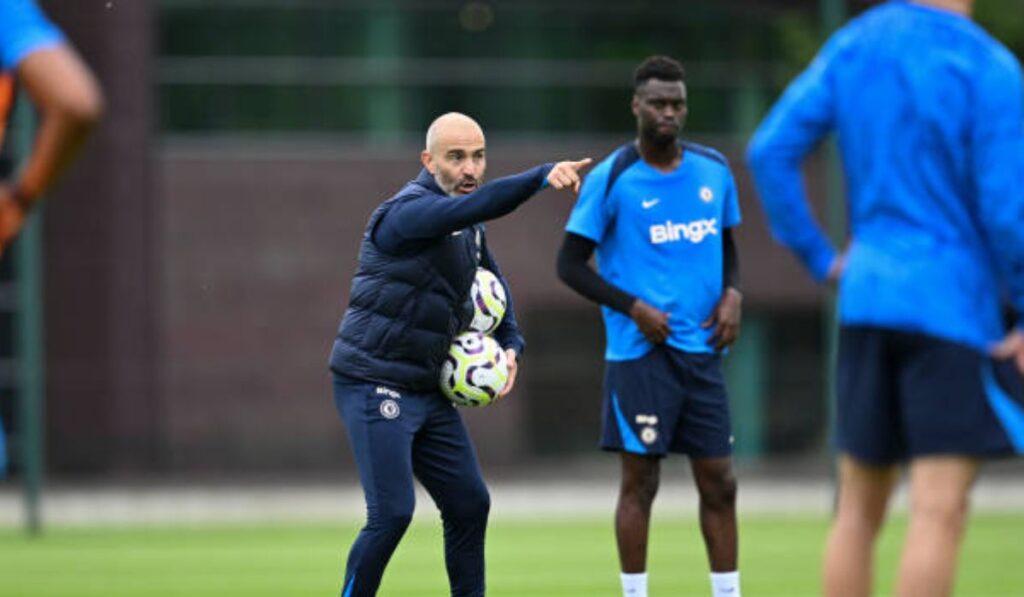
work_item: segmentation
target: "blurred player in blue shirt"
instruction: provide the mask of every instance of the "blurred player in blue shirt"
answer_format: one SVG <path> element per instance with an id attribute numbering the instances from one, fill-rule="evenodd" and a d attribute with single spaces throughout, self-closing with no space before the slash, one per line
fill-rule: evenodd
<path id="1" fill-rule="evenodd" d="M 671 452 L 689 455 L 700 496 L 700 518 L 711 565 L 713 594 L 739 597 L 735 503 L 736 485 L 731 466 L 732 437 L 720 353 L 735 341 L 739 331 L 741 294 L 738 289 L 738 263 L 731 229 L 741 222 L 737 194 L 731 170 L 719 152 L 677 139 L 688 111 L 682 65 L 669 57 L 657 56 L 645 60 L 636 70 L 632 108 L 637 120 L 638 139 L 615 150 L 588 175 L 566 227 L 567 233 L 558 260 L 559 275 L 571 288 L 602 306 L 607 337 L 602 449 L 621 453 L 622 479 L 615 521 L 624 596 L 647 597 L 646 556 L 650 512 L 659 481 L 661 459 Z M 596 248 L 599 274 L 587 264 Z"/>
<path id="2" fill-rule="evenodd" d="M 749 149 L 749 161 L 776 239 L 793 251 L 818 281 L 838 281 L 841 329 L 838 369 L 836 440 L 840 454 L 839 507 L 825 557 L 825 594 L 869 595 L 873 546 L 902 462 L 909 460 L 911 519 L 897 586 L 898 595 L 946 595 L 951 591 L 956 552 L 966 519 L 967 497 L 981 459 L 1024 451 L 1024 331 L 1007 329 L 1001 309 L 1008 302 L 1019 316 L 1024 310 L 1024 96 L 1020 65 L 1012 54 L 969 19 L 973 0 L 922 0 L 918 2 L 888 2 L 863 14 L 834 35 L 809 67 L 790 86 L 757 131 Z M 846 251 L 837 252 L 811 216 L 800 171 L 804 158 L 833 130 L 837 135 L 846 176 L 850 237 Z"/>
<path id="3" fill-rule="evenodd" d="M 98 118 L 102 109 L 102 98 L 94 78 L 54 25 L 49 22 L 32 0 L 1 0 L 0 5 L 0 143 L 2 143 L 16 95 L 16 85 L 23 86 L 40 114 L 40 122 L 32 152 L 25 159 L 21 172 L 12 180 L 0 180 L 0 253 L 11 242 L 21 228 L 28 211 L 68 165 Z M 0 449 L 0 475 L 4 470 L 3 453 Z M 4 439 L 0 432 L 0 448 Z"/>

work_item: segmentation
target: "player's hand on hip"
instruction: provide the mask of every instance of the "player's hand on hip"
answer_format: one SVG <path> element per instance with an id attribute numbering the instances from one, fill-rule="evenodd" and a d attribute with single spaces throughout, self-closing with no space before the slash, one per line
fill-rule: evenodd
<path id="1" fill-rule="evenodd" d="M 669 336 L 670 331 L 668 323 L 669 315 L 655 308 L 638 298 L 634 302 L 629 311 L 629 315 L 639 328 L 647 340 L 655 344 L 663 344 Z"/>
<path id="2" fill-rule="evenodd" d="M 564 161 L 556 163 L 547 176 L 547 182 L 553 188 L 558 190 L 571 188 L 574 193 L 578 193 L 582 182 L 582 173 L 592 162 L 592 158 L 587 158 L 577 161 Z"/>
<path id="3" fill-rule="evenodd" d="M 742 295 L 737 289 L 730 287 L 725 289 L 710 316 L 701 324 L 702 328 L 707 329 L 715 327 L 707 342 L 710 345 L 714 346 L 716 350 L 720 351 L 733 345 L 739 336 L 741 327 Z"/>
<path id="4" fill-rule="evenodd" d="M 1024 376 L 1024 330 L 1017 328 L 1009 333 L 1002 341 L 993 348 L 992 355 L 996 358 L 1002 360 L 1012 360 L 1015 364 L 1019 372 Z"/>
<path id="5" fill-rule="evenodd" d="M 24 208 L 17 202 L 12 188 L 5 184 L 0 184 L 0 255 L 7 248 L 24 225 L 25 218 L 26 214 Z"/>
<path id="6" fill-rule="evenodd" d="M 514 386 L 517 374 L 518 367 L 517 362 L 517 356 L 515 351 L 511 349 L 506 349 L 506 353 L 508 370 L 508 376 L 507 381 L 504 387 L 498 395 L 497 399 L 502 399 L 511 392 Z"/>

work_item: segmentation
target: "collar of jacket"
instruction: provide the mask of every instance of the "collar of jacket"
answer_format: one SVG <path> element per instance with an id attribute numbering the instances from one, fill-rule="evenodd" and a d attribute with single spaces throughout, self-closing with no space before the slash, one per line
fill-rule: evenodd
<path id="1" fill-rule="evenodd" d="M 447 195 L 440 187 L 437 183 L 435 177 L 425 168 L 423 168 L 415 180 L 416 183 L 424 187 L 430 191 L 438 195 L 447 196 Z"/>

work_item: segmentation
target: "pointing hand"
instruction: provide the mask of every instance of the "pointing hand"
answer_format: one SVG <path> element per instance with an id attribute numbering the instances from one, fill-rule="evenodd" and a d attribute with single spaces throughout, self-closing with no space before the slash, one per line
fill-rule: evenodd
<path id="1" fill-rule="evenodd" d="M 564 161 L 556 163 L 547 176 L 547 181 L 554 189 L 559 190 L 568 188 L 572 188 L 574 193 L 578 194 L 582 180 L 581 172 L 592 163 L 592 158 L 586 158 L 578 161 Z"/>

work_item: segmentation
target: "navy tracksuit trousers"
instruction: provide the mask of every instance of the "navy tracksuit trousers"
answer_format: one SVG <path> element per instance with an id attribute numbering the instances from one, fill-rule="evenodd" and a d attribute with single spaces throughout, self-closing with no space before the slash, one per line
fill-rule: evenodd
<path id="1" fill-rule="evenodd" d="M 367 506 L 367 522 L 350 549 L 341 597 L 375 596 L 387 564 L 411 520 L 415 506 L 414 477 L 425 487 L 439 509 L 443 520 L 446 565 L 452 597 L 480 597 L 484 595 L 484 542 L 490 499 L 474 450 L 460 415 L 450 402 L 438 392 L 414 393 L 334 375 L 334 393 L 336 406 L 345 424 L 358 466 Z"/>

